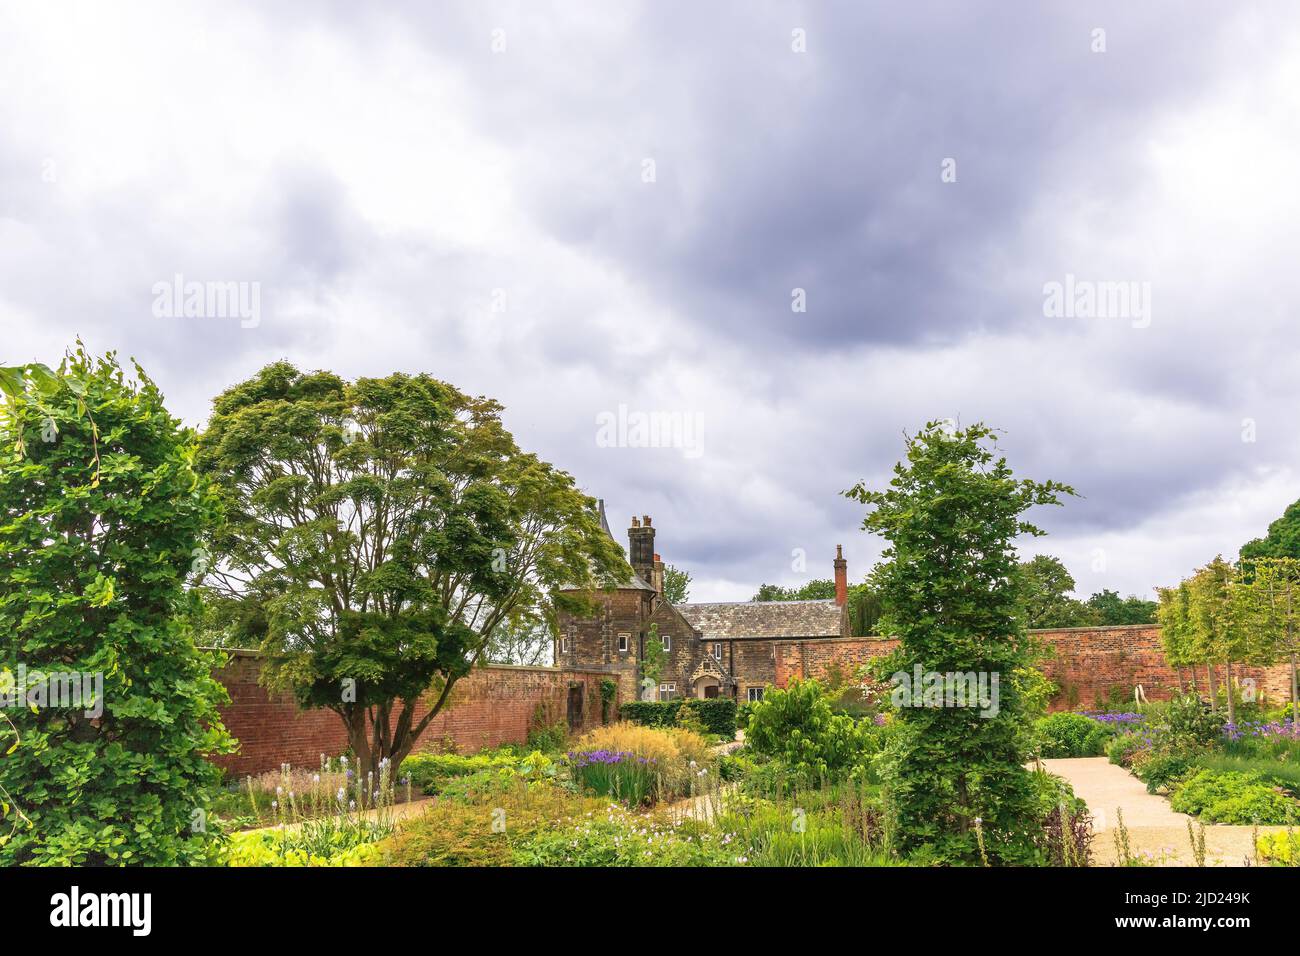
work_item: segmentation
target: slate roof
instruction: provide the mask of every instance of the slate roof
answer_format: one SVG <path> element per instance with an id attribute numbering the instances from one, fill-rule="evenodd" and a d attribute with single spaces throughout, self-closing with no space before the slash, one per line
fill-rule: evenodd
<path id="1" fill-rule="evenodd" d="M 676 609 L 702 636 L 704 640 L 813 638 L 814 637 L 841 637 L 841 607 L 832 599 L 825 600 L 753 602 L 697 603 L 674 605 Z"/>

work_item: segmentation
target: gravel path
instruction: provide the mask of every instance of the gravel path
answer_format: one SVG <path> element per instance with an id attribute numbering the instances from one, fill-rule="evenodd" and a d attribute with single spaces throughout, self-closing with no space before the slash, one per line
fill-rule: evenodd
<path id="1" fill-rule="evenodd" d="M 1199 828 L 1193 818 L 1173 811 L 1165 797 L 1149 794 L 1143 783 L 1125 769 L 1111 764 L 1104 757 L 1043 760 L 1047 770 L 1068 780 L 1076 794 L 1086 802 L 1095 817 L 1093 851 L 1095 863 L 1113 866 L 1118 856 L 1115 841 L 1117 826 L 1117 810 L 1121 812 L 1132 852 L 1143 856 L 1153 865 L 1184 866 L 1195 865 L 1187 823 Z M 1252 828 L 1247 826 L 1205 825 L 1206 864 L 1212 866 L 1245 866 L 1248 858 L 1253 861 Z M 1281 831 L 1284 827 L 1260 827 L 1260 832 Z"/>

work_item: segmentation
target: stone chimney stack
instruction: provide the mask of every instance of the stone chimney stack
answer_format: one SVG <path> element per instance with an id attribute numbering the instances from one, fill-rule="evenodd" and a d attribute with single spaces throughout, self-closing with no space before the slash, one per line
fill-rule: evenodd
<path id="1" fill-rule="evenodd" d="M 842 554 L 842 546 L 837 545 L 836 557 L 833 563 L 834 568 L 835 596 L 836 603 L 842 607 L 846 605 L 847 599 L 847 563 Z"/>
<path id="2" fill-rule="evenodd" d="M 664 592 L 664 565 L 659 554 L 655 553 L 654 558 L 652 579 L 648 582 L 653 586 L 658 594 L 662 597 Z"/>
<path id="3" fill-rule="evenodd" d="M 629 532 L 629 562 L 633 570 L 646 583 L 654 586 L 655 551 L 654 546 L 655 533 L 650 516 L 645 515 L 640 522 L 634 515 Z"/>

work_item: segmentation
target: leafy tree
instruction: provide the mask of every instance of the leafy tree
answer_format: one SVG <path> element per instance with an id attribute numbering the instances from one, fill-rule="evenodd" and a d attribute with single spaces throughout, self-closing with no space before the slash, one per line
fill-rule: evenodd
<path id="1" fill-rule="evenodd" d="M 1167 663 L 1178 670 L 1181 679 L 1183 667 L 1190 666 L 1193 670 L 1193 685 L 1195 681 L 1195 665 L 1199 662 L 1190 620 L 1190 584 L 1184 580 L 1178 587 L 1156 589 L 1159 599 L 1156 617 L 1161 629 L 1161 639 Z"/>
<path id="2" fill-rule="evenodd" d="M 1094 616 L 1083 603 L 1069 596 L 1076 586 L 1073 578 L 1060 560 L 1052 556 L 1040 555 L 1018 565 L 1015 576 L 1021 595 L 1021 606 L 1027 628 L 1038 628 L 1086 626 L 1094 623 Z"/>
<path id="3" fill-rule="evenodd" d="M 1297 669 L 1300 658 L 1300 559 L 1285 557 L 1262 557 L 1244 561 L 1251 573 L 1247 592 L 1252 606 L 1251 622 L 1253 634 L 1257 634 L 1265 649 L 1263 655 L 1269 663 L 1284 656 L 1290 663 L 1292 712 L 1294 722 L 1300 726 L 1300 690 Z"/>
<path id="4" fill-rule="evenodd" d="M 193 470 L 193 436 L 169 415 L 155 384 L 136 366 L 136 381 L 127 381 L 113 354 L 92 359 L 79 344 L 57 370 L 0 376 L 6 399 L 0 419 L 0 667 L 10 691 L 28 697 L 76 675 L 83 696 L 16 710 L 0 736 L 5 751 L 19 734 L 22 744 L 0 759 L 0 792 L 11 792 L 30 821 L 0 839 L 0 865 L 174 865 L 210 862 L 217 843 L 205 824 L 205 807 L 221 772 L 206 758 L 232 748 L 216 707 L 226 694 L 210 672 L 219 661 L 196 650 L 189 624 L 193 611 L 184 584 L 194 565 L 202 566 L 201 534 L 216 515 L 216 498 Z"/>
<path id="5" fill-rule="evenodd" d="M 292 690 L 301 706 L 329 708 L 341 718 L 364 775 L 386 758 L 398 765 L 449 699 L 453 686 L 482 660 L 498 632 L 552 621 L 557 607 L 593 611 L 593 590 L 627 580 L 631 573 L 617 544 L 602 531 L 593 500 L 577 491 L 571 476 L 520 450 L 500 422 L 500 406 L 422 374 L 347 381 L 329 372 L 302 373 L 287 362 L 276 362 L 217 397 L 198 460 L 220 489 L 228 520 L 211 542 L 216 563 L 205 584 L 221 596 L 254 606 L 236 618 L 261 628 L 252 637 L 267 657 L 263 675 L 271 687 Z"/>
<path id="6" fill-rule="evenodd" d="M 671 565 L 667 565 L 664 570 L 663 597 L 671 604 L 677 605 L 687 603 L 689 599 L 689 586 L 691 582 L 691 574 L 687 571 L 681 570 Z"/>
<path id="7" fill-rule="evenodd" d="M 1255 539 L 1243 545 L 1240 551 L 1240 559 L 1251 560 L 1262 558 L 1292 558 L 1300 560 L 1300 501 L 1296 501 L 1286 508 L 1282 516 L 1271 523 L 1264 538 Z"/>
<path id="8" fill-rule="evenodd" d="M 555 638 L 551 628 L 545 621 L 524 621 L 516 623 L 507 621 L 501 624 L 489 642 L 483 658 L 490 663 L 533 666 L 551 664 L 553 655 Z"/>
<path id="9" fill-rule="evenodd" d="M 1154 624 L 1156 619 L 1157 602 L 1142 599 L 1134 595 L 1122 599 L 1114 590 L 1105 589 L 1090 596 L 1086 603 L 1098 625 L 1107 626 Z"/>
<path id="10" fill-rule="evenodd" d="M 1217 707 L 1217 691 L 1215 687 L 1213 664 L 1218 661 L 1225 664 L 1227 686 L 1225 690 L 1229 721 L 1235 721 L 1235 693 L 1233 685 L 1233 662 L 1250 658 L 1249 630 L 1244 619 L 1245 608 L 1237 592 L 1239 580 L 1238 570 L 1219 555 L 1206 566 L 1198 570 L 1189 583 L 1188 616 L 1193 653 L 1209 665 L 1212 707 Z"/>
<path id="11" fill-rule="evenodd" d="M 751 600 L 763 602 L 768 601 L 789 601 L 834 599 L 836 595 L 834 581 L 830 579 L 814 579 L 797 588 L 790 588 L 777 585 L 763 584 Z"/>
<path id="12" fill-rule="evenodd" d="M 874 636 L 883 609 L 879 587 L 870 580 L 866 582 L 851 586 L 848 591 L 847 600 L 847 610 L 849 621 L 849 633 L 853 636 Z"/>
<path id="13" fill-rule="evenodd" d="M 1024 690 L 1014 676 L 1033 662 L 1033 646 L 1025 630 L 1013 541 L 1020 534 L 1044 534 L 1022 516 L 1034 505 L 1060 504 L 1060 495 L 1074 493 L 1066 485 L 1015 478 L 1004 458 L 993 456 L 993 431 L 980 423 L 948 434 L 940 422 L 931 422 L 918 434 L 907 439 L 906 461 L 898 463 L 887 491 L 869 491 L 861 482 L 845 494 L 873 508 L 862 526 L 890 540 L 879 575 L 884 609 L 882 629 L 901 640 L 882 671 L 971 672 L 1000 677 L 1000 700 L 995 715 L 970 707 L 906 707 L 898 712 L 899 731 L 886 754 L 885 775 L 892 809 L 897 815 L 900 848 L 944 861 L 980 861 L 982 832 L 990 860 L 1011 865 L 1041 860 L 1038 804 L 1026 763 L 1031 738 Z"/>

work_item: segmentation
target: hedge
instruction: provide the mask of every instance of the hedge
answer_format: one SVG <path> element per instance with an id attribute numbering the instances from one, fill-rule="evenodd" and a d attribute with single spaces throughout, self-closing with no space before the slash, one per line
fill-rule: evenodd
<path id="1" fill-rule="evenodd" d="M 678 712 L 683 705 L 689 707 L 709 733 L 716 734 L 728 740 L 734 738 L 737 725 L 737 706 L 734 700 L 726 698 L 714 698 L 700 699 L 692 698 L 684 700 L 641 702 L 631 702 L 623 704 L 620 709 L 621 718 L 641 725 L 655 727 L 670 727 L 676 724 Z"/>

